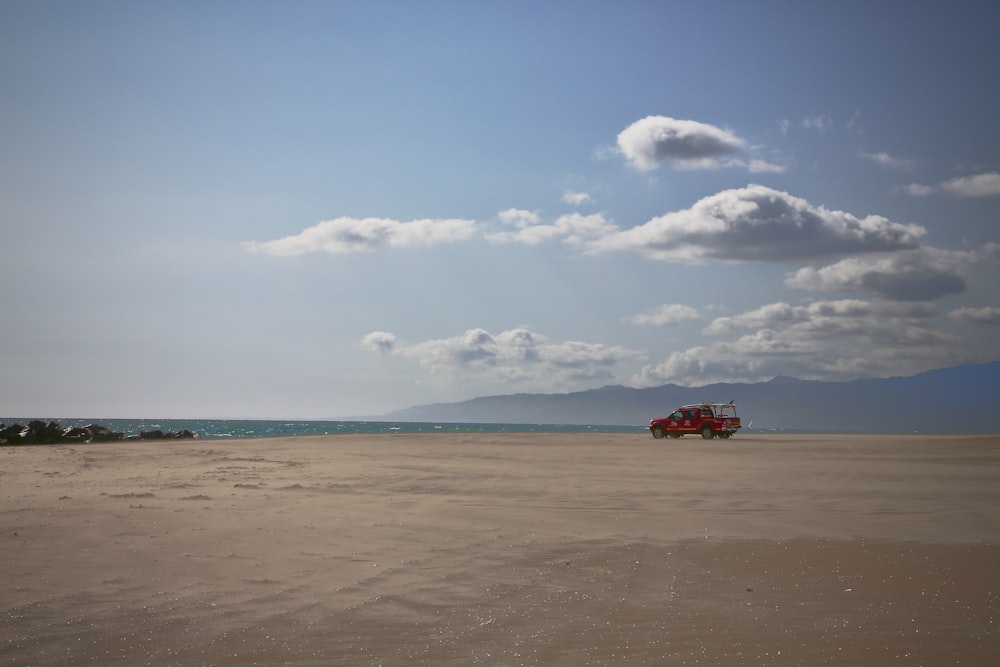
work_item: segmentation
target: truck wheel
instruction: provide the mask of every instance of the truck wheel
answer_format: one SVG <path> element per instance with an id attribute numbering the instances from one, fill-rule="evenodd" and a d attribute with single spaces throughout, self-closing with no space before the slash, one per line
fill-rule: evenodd
<path id="1" fill-rule="evenodd" d="M 701 434 L 704 439 L 712 439 L 715 435 L 713 431 L 711 426 L 707 425 L 701 429 Z"/>
<path id="2" fill-rule="evenodd" d="M 662 438 L 664 435 L 663 429 L 661 427 L 657 426 L 652 429 L 652 434 L 654 438 Z"/>

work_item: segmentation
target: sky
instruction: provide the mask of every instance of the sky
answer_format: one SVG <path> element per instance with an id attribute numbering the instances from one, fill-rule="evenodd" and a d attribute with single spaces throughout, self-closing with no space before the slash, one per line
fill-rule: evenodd
<path id="1" fill-rule="evenodd" d="M 662 2 L 212 1 L 0 1 L 0 300 L 5 312 L 0 334 L 0 415 L 30 417 L 333 419 L 376 415 L 416 405 L 522 392 L 562 393 L 614 385 L 634 387 L 765 381 L 779 375 L 821 380 L 906 376 L 941 367 L 1000 360 L 1000 39 L 1000 5 L 983 2 Z"/>

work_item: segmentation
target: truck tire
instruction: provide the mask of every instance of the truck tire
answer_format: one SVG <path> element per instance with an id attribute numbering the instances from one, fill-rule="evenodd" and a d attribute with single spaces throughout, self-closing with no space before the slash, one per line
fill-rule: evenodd
<path id="1" fill-rule="evenodd" d="M 652 429 L 652 433 L 653 437 L 658 439 L 664 437 L 664 432 L 661 426 L 657 426 Z"/>
<path id="2" fill-rule="evenodd" d="M 704 439 L 712 439 L 715 435 L 713 430 L 710 425 L 704 425 L 701 430 L 701 434 Z"/>

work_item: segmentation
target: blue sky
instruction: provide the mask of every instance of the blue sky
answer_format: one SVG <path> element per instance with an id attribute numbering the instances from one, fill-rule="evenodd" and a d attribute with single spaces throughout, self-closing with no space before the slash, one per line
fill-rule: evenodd
<path id="1" fill-rule="evenodd" d="M 516 392 L 564 392 L 617 384 L 633 386 L 767 380 L 777 375 L 830 380 L 907 375 L 938 367 L 1000 360 L 1000 111 L 996 30 L 1000 13 L 992 3 L 605 2 L 13 2 L 0 3 L 0 225 L 3 235 L 0 412 L 13 416 L 330 418 L 377 414 L 418 404 Z"/>

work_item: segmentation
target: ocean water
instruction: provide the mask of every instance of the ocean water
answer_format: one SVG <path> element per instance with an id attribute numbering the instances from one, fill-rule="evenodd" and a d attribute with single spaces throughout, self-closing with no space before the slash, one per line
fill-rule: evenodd
<path id="1" fill-rule="evenodd" d="M 363 421 L 233 420 L 158 419 L 119 419 L 37 418 L 46 422 L 54 421 L 63 427 L 82 426 L 89 424 L 98 424 L 114 431 L 137 436 L 143 431 L 160 430 L 166 432 L 190 431 L 203 439 L 249 438 L 372 433 L 408 433 L 541 432 L 546 433 L 569 432 L 593 432 L 624 433 L 646 431 L 646 425 L 595 425 L 417 422 Z M 35 418 L 0 418 L 0 422 L 9 425 L 16 423 L 26 425 Z"/>

